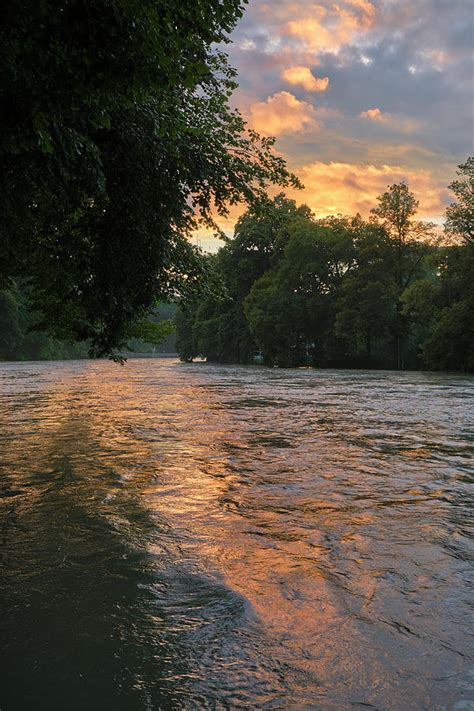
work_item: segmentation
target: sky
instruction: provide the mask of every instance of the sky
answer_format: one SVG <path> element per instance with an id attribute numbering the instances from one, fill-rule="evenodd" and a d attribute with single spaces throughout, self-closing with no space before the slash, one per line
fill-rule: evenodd
<path id="1" fill-rule="evenodd" d="M 299 203 L 306 202 L 318 216 L 360 213 L 367 216 L 377 197 L 389 184 L 406 180 L 420 202 L 419 217 L 441 223 L 444 210 L 452 197 L 446 186 L 455 176 L 456 166 L 473 153 L 473 78 L 474 0 L 297 0 L 251 0 L 231 37 L 232 43 L 226 48 L 232 65 L 237 69 L 239 86 L 232 99 L 250 126 L 264 135 L 277 136 L 275 148 L 306 186 L 303 191 L 286 191 Z M 240 210 L 236 208 L 222 226 L 229 234 Z M 199 243 L 206 249 L 215 249 L 216 242 L 202 232 Z"/>

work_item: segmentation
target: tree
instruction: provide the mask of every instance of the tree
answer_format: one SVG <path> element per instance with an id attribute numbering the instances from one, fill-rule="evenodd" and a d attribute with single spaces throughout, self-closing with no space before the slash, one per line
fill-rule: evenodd
<path id="1" fill-rule="evenodd" d="M 404 368 L 404 348 L 408 335 L 408 326 L 402 298 L 403 291 L 408 287 L 418 275 L 424 258 L 429 250 L 433 235 L 434 224 L 417 221 L 412 219 L 416 213 L 419 204 L 414 195 L 409 189 L 406 183 L 403 182 L 389 186 L 389 190 L 377 197 L 379 205 L 371 210 L 374 219 L 377 223 L 382 225 L 392 242 L 395 254 L 395 281 L 397 289 L 396 300 L 396 317 L 394 321 L 394 336 L 396 351 L 397 368 Z"/>
<path id="2" fill-rule="evenodd" d="M 472 287 L 474 268 L 474 197 L 474 158 L 468 158 L 466 162 L 457 167 L 460 178 L 449 185 L 458 199 L 446 209 L 445 231 L 447 235 L 464 239 L 461 243 L 433 250 L 429 258 L 425 276 L 413 283 L 403 296 L 405 307 L 419 334 L 419 340 L 424 366 L 435 369 L 474 371 L 474 293 Z"/>
<path id="3" fill-rule="evenodd" d="M 443 251 L 440 261 L 438 283 L 428 296 L 425 308 L 432 311 L 431 328 L 421 348 L 426 364 L 432 369 L 474 371 L 474 295 L 472 287 L 472 280 L 474 272 L 474 243 L 467 243 L 462 246 L 454 246 Z"/>
<path id="4" fill-rule="evenodd" d="M 295 202 L 280 194 L 272 200 L 264 198 L 253 205 L 240 217 L 236 224 L 233 238 L 225 238 L 223 245 L 215 257 L 210 260 L 212 267 L 208 277 L 221 281 L 221 290 L 215 284 L 207 296 L 201 296 L 195 311 L 194 330 L 198 352 L 209 360 L 239 363 L 251 362 L 257 350 L 257 346 L 249 328 L 249 324 L 244 312 L 244 301 L 255 281 L 278 262 L 293 225 L 308 218 L 310 211 L 306 205 L 297 207 Z"/>
<path id="5" fill-rule="evenodd" d="M 348 221 L 343 218 L 331 218 L 315 222 L 307 218 L 291 224 L 291 234 L 277 268 L 271 277 L 266 274 L 254 284 L 244 304 L 245 310 L 253 336 L 261 348 L 266 362 L 275 362 L 279 365 L 300 365 L 310 361 L 316 365 L 325 365 L 330 360 L 333 343 L 334 307 L 337 291 L 345 273 L 353 261 L 352 239 Z"/>
<path id="6" fill-rule="evenodd" d="M 185 362 L 190 362 L 199 354 L 194 330 L 194 326 L 196 306 L 195 304 L 182 304 L 177 310 L 174 317 L 174 321 L 176 329 L 176 348 L 181 360 Z"/>
<path id="7" fill-rule="evenodd" d="M 17 299 L 12 291 L 4 291 L 0 293 L 0 331 L 1 335 L 0 348 L 0 359 L 13 359 L 15 356 L 22 338 L 22 332 L 20 322 L 19 304 Z"/>
<path id="8" fill-rule="evenodd" d="M 460 236 L 467 242 L 474 242 L 474 157 L 469 157 L 465 163 L 458 166 L 457 173 L 461 178 L 452 182 L 448 187 L 455 194 L 457 201 L 450 204 L 446 210 L 446 217 L 445 230 L 448 235 Z"/>
<path id="9" fill-rule="evenodd" d="M 276 271 L 268 271 L 259 279 L 255 282 L 244 303 L 245 315 L 252 335 L 261 354 L 263 363 L 271 366 L 276 364 L 280 367 L 298 366 L 306 362 L 306 343 L 304 338 L 301 319 L 301 312 L 298 308 L 297 300 L 293 294 L 289 294 L 280 279 L 280 273 Z"/>
<path id="10" fill-rule="evenodd" d="M 216 45 L 224 40 L 243 10 L 241 0 L 95 0 L 12 0 L 0 19 L 0 69 L 2 76 L 0 135 L 0 289 L 11 286 L 13 279 L 22 278 L 30 282 L 33 305 L 43 313 L 42 327 L 58 337 L 90 341 L 92 355 L 108 355 L 123 345 L 156 302 L 186 294 L 201 279 L 203 262 L 185 239 L 200 221 L 214 225 L 212 208 L 225 215 L 229 203 L 262 199 L 267 183 L 298 184 L 279 157 L 272 155 L 273 141 L 247 130 L 239 113 L 230 109 L 227 101 L 235 85 L 235 74 Z"/>
<path id="11" fill-rule="evenodd" d="M 420 245 L 428 245 L 432 239 L 434 224 L 418 221 L 412 219 L 418 210 L 419 203 L 405 182 L 391 185 L 387 191 L 377 197 L 379 205 L 371 210 L 372 214 L 384 228 L 394 245 L 396 254 L 396 280 L 400 289 L 407 288 L 415 276 L 416 268 L 426 253 L 425 249 L 419 249 Z"/>
<path id="12" fill-rule="evenodd" d="M 223 281 L 219 299 L 215 288 L 195 303 L 188 319 L 183 312 L 184 336 L 180 348 L 183 358 L 187 352 L 199 353 L 212 362 L 250 362 L 258 349 L 265 364 L 283 367 L 307 365 L 341 367 L 427 367 L 439 369 L 474 370 L 474 305 L 471 284 L 474 271 L 474 243 L 444 247 L 431 237 L 431 225 L 415 221 L 417 202 L 404 183 L 393 186 L 381 197 L 371 220 L 366 222 L 360 217 L 332 217 L 316 220 L 307 208 L 298 208 L 283 196 L 247 211 L 238 222 L 234 236 L 208 261 L 215 266 L 214 277 Z"/>
<path id="13" fill-rule="evenodd" d="M 394 256 L 390 240 L 385 231 L 376 225 L 364 222 L 357 216 L 352 220 L 354 259 L 353 267 L 345 273 L 338 294 L 336 307 L 335 334 L 346 342 L 350 360 L 366 366 L 387 361 L 390 356 L 386 349 L 387 342 L 393 329 L 393 321 L 395 314 Z"/>
<path id="14" fill-rule="evenodd" d="M 29 290 L 24 284 L 14 283 L 10 289 L 0 292 L 0 359 L 11 360 L 23 360 L 58 359 L 84 357 L 87 352 L 85 344 L 70 344 L 62 342 L 37 329 L 38 315 L 31 310 Z"/>
<path id="15" fill-rule="evenodd" d="M 474 371 L 474 293 L 472 287 L 474 268 L 474 235 L 473 217 L 474 159 L 469 157 L 465 164 L 460 164 L 458 174 L 462 177 L 449 185 L 459 200 L 447 207 L 445 229 L 448 235 L 463 238 L 463 242 L 433 251 L 431 270 L 425 278 L 414 282 L 403 296 L 410 318 L 414 320 L 420 333 L 421 352 L 425 366 L 435 369 Z"/>

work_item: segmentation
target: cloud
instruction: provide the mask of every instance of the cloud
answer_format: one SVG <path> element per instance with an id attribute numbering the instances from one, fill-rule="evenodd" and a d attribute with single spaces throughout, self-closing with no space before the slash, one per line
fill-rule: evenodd
<path id="1" fill-rule="evenodd" d="M 251 104 L 286 89 L 300 98 L 298 92 L 281 77 L 285 69 L 300 66 L 311 68 L 317 76 L 330 78 L 330 90 L 321 94 L 320 104 L 347 116 L 347 122 L 340 121 L 339 132 L 347 131 L 357 139 L 373 130 L 375 137 L 400 141 L 400 134 L 413 134 L 421 145 L 442 155 L 451 155 L 453 166 L 472 151 L 472 108 L 469 101 L 472 78 L 472 12 L 464 2 L 454 3 L 444 0 L 336 0 L 251 0 L 234 35 L 236 42 L 230 49 L 231 60 L 239 70 L 240 90 L 236 93 L 235 104 L 245 109 Z M 353 120 L 362 112 L 375 107 L 392 116 L 393 122 Z M 336 148 L 332 159 L 347 160 Z M 302 134 L 294 134 L 299 141 Z"/>
<path id="2" fill-rule="evenodd" d="M 284 134 L 300 133 L 309 130 L 316 130 L 320 127 L 317 122 L 315 109 L 307 102 L 299 100 L 289 92 L 281 91 L 269 97 L 264 101 L 254 103 L 249 110 L 249 124 L 257 131 L 265 135 L 278 136 Z"/>
<path id="3" fill-rule="evenodd" d="M 342 46 L 355 40 L 358 36 L 366 33 L 374 24 L 376 16 L 376 9 L 374 4 L 368 0 L 343 0 L 340 4 L 309 5 L 302 3 L 298 6 L 292 6 L 292 15 L 299 15 L 298 19 L 292 19 L 287 22 L 282 33 L 299 40 L 310 51 L 316 53 L 329 52 L 338 53 Z"/>
<path id="4" fill-rule="evenodd" d="M 297 172 L 305 186 L 305 190 L 291 194 L 298 202 L 306 202 L 319 217 L 328 215 L 360 213 L 364 216 L 368 216 L 370 209 L 376 205 L 376 197 L 387 189 L 388 185 L 405 180 L 420 202 L 420 217 L 437 217 L 443 213 L 446 203 L 446 189 L 427 169 L 409 169 L 396 165 L 383 165 L 379 166 L 336 162 L 325 163 L 320 161 L 316 161 L 301 168 Z"/>
<path id="5" fill-rule="evenodd" d="M 305 186 L 305 190 L 287 190 L 287 195 L 299 204 L 307 203 L 318 218 L 337 214 L 354 215 L 358 212 L 366 219 L 370 214 L 370 210 L 377 205 L 376 197 L 386 191 L 390 184 L 405 181 L 420 203 L 417 218 L 442 223 L 442 216 L 452 197 L 446 187 L 446 178 L 437 176 L 428 169 L 420 169 L 392 164 L 379 165 L 356 163 L 315 161 L 295 170 Z M 245 209 L 244 204 L 230 206 L 230 215 L 226 218 L 218 218 L 217 222 L 228 235 L 232 234 L 235 222 Z M 220 242 L 213 240 L 211 231 L 201 228 L 193 239 L 199 238 L 203 247 L 215 252 Z M 269 193 L 273 195 L 280 191 L 276 186 Z"/>
<path id="6" fill-rule="evenodd" d="M 445 187 L 454 178 L 455 166 L 472 154 L 472 109 L 470 99 L 472 79 L 472 10 L 470 3 L 445 0 L 330 0 L 251 0 L 228 45 L 231 61 L 238 69 L 240 87 L 234 95 L 233 104 L 264 133 L 278 135 L 278 151 L 307 186 L 306 191 L 291 193 L 298 202 L 308 201 L 320 215 L 360 211 L 366 215 L 379 195 L 391 183 L 406 178 L 420 201 L 420 215 L 441 218 L 447 198 Z M 317 78 L 330 78 L 329 90 L 318 93 L 310 91 Z M 287 74 L 295 68 L 304 68 L 304 73 Z"/>
<path id="7" fill-rule="evenodd" d="M 378 108 L 373 108 L 359 113 L 360 118 L 389 126 L 394 129 L 404 133 L 411 133 L 418 130 L 423 127 L 422 122 L 400 116 L 393 115 L 387 112 L 383 112 Z"/>
<path id="8" fill-rule="evenodd" d="M 281 74 L 281 78 L 288 83 L 295 86 L 300 86 L 309 92 L 322 92 L 326 91 L 329 85 L 329 77 L 318 78 L 313 75 L 309 67 L 302 65 L 296 65 L 283 70 Z"/>
<path id="9" fill-rule="evenodd" d="M 378 108 L 373 108 L 359 113 L 359 117 L 370 120 L 379 122 L 384 123 L 390 122 L 392 117 L 389 113 L 385 114 Z"/>

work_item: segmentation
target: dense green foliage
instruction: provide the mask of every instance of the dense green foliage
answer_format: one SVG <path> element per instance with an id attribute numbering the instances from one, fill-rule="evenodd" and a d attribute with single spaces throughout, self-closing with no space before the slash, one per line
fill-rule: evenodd
<path id="1" fill-rule="evenodd" d="M 87 356 L 87 348 L 86 344 L 77 343 L 73 344 L 56 339 L 38 328 L 38 314 L 32 311 L 28 290 L 16 284 L 7 291 L 0 292 L 0 360 L 34 360 L 79 358 Z"/>
<path id="2" fill-rule="evenodd" d="M 434 235 L 434 225 L 415 221 L 417 203 L 405 183 L 393 185 L 380 197 L 368 222 L 358 216 L 315 219 L 306 206 L 300 207 L 280 195 L 262 210 L 250 209 L 238 222 L 234 238 L 227 241 L 217 254 L 209 257 L 209 266 L 221 279 L 221 291 L 195 301 L 182 303 L 176 318 L 178 352 L 185 361 L 201 355 L 211 361 L 247 363 L 262 361 L 268 365 L 291 366 L 304 365 L 350 367 L 420 368 L 474 370 L 474 306 L 472 284 L 474 273 L 474 245 L 471 240 L 472 180 L 472 160 L 460 168 L 462 189 L 455 193 L 459 200 L 448 208 L 448 230 L 463 241 L 449 247 Z M 454 230 L 452 214 L 457 214 L 459 228 Z M 471 202 L 466 199 L 470 180 Z"/>
<path id="3" fill-rule="evenodd" d="M 30 289 L 23 283 L 15 283 L 13 287 L 0 293 L 0 360 L 40 360 L 82 358 L 87 357 L 90 345 L 86 342 L 76 343 L 55 338 L 41 329 L 42 314 L 33 310 Z M 142 322 L 136 321 L 129 331 L 129 336 L 123 350 L 128 356 L 137 353 L 143 354 L 166 353 L 175 352 L 175 330 L 172 320 L 177 307 L 173 304 L 162 304 Z"/>
<path id="4" fill-rule="evenodd" d="M 272 141 L 247 131 L 239 113 L 229 108 L 228 99 L 236 83 L 223 53 L 216 49 L 239 18 L 245 0 L 55 0 L 10 0 L 2 10 L 0 21 L 0 266 L 0 290 L 12 290 L 18 281 L 27 284 L 32 307 L 42 318 L 41 328 L 56 338 L 88 342 L 93 355 L 109 355 L 121 347 L 144 321 L 156 302 L 186 294 L 200 278 L 205 265 L 185 237 L 201 220 L 212 225 L 211 208 L 225 214 L 228 204 L 262 198 L 267 181 L 285 184 L 298 182 L 287 171 L 282 159 L 272 154 Z"/>
<path id="5" fill-rule="evenodd" d="M 209 270 L 213 276 L 215 286 L 221 283 L 221 288 L 209 289 L 209 295 L 200 299 L 198 303 L 188 303 L 180 309 L 177 318 L 177 348 L 186 360 L 199 353 L 205 354 L 208 359 L 224 362 L 249 362 L 255 351 L 255 343 L 244 310 L 244 301 L 254 283 L 268 271 L 280 259 L 290 235 L 291 225 L 309 216 L 311 211 L 305 206 L 297 208 L 294 202 L 286 199 L 280 195 L 273 201 L 262 201 L 239 219 L 236 225 L 234 239 L 227 239 L 217 255 L 209 257 Z"/>

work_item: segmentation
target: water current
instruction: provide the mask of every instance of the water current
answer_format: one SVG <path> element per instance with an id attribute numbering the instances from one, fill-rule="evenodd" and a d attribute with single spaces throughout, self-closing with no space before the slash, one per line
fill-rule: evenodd
<path id="1" fill-rule="evenodd" d="M 157 709 L 285 709 L 411 711 L 466 711 L 474 709 L 473 580 L 474 378 L 452 374 L 298 370 L 183 364 L 171 359 L 135 359 L 122 367 L 106 361 L 0 364 L 0 711 L 153 711 Z"/>

